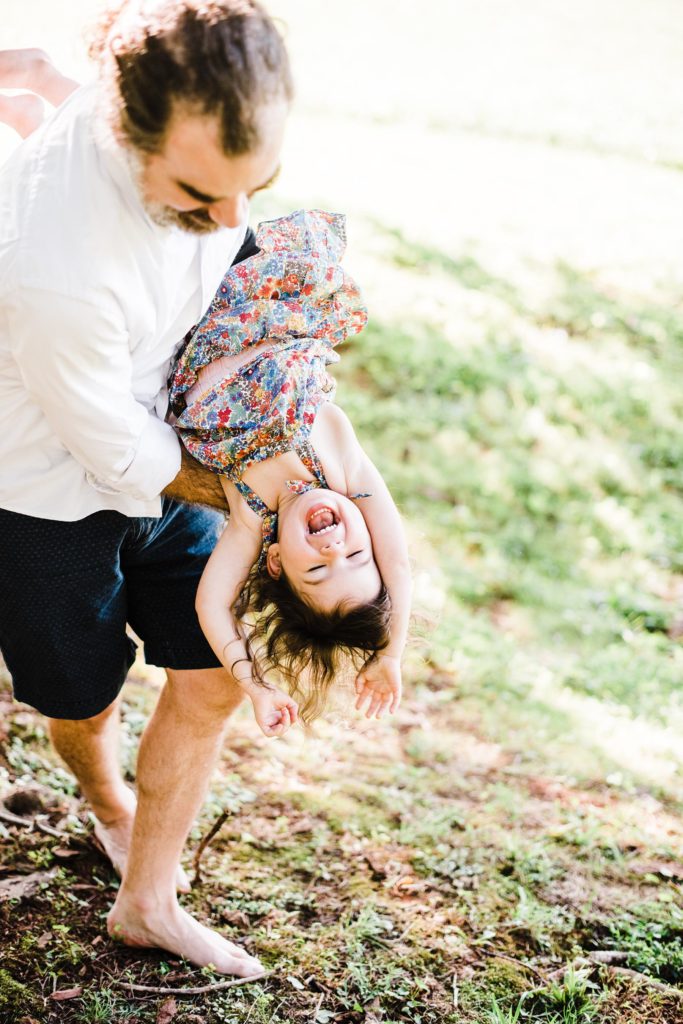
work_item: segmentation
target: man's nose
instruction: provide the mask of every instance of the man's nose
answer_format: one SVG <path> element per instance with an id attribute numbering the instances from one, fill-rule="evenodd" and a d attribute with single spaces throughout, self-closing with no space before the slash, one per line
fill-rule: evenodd
<path id="1" fill-rule="evenodd" d="M 246 218 L 248 206 L 247 196 L 243 193 L 233 197 L 227 197 L 219 202 L 212 204 L 208 207 L 208 211 L 209 215 L 214 222 L 222 227 L 233 228 L 240 226 Z"/>

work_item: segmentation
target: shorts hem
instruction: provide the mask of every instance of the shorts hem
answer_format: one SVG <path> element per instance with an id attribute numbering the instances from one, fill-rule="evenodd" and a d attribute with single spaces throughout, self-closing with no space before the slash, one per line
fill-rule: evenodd
<path id="1" fill-rule="evenodd" d="M 176 646 L 168 646 L 161 644 L 150 644 L 144 643 L 144 657 L 147 664 L 166 669 L 181 670 L 197 670 L 219 668 L 223 666 L 212 650 L 201 649 L 197 650 L 197 646 L 184 648 Z"/>
<path id="2" fill-rule="evenodd" d="M 14 699 L 19 702 L 25 704 L 46 717 L 59 720 L 78 721 L 95 717 L 112 704 L 120 693 L 124 683 L 98 701 L 94 700 L 88 703 L 78 702 L 44 701 L 43 699 L 33 700 L 29 695 L 23 696 L 14 692 Z"/>

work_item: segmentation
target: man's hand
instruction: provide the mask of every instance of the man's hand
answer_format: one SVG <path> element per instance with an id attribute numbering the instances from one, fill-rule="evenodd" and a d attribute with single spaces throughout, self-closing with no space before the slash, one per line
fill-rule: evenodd
<path id="1" fill-rule="evenodd" d="M 223 488 L 218 475 L 207 469 L 189 455 L 183 446 L 181 446 L 181 469 L 175 479 L 164 489 L 163 494 L 175 500 L 191 504 L 201 504 L 227 511 L 228 506 Z"/>
<path id="2" fill-rule="evenodd" d="M 365 713 L 366 718 L 380 718 L 387 710 L 392 714 L 396 711 L 400 703 L 402 686 L 400 658 L 379 654 L 373 656 L 364 666 L 357 676 L 355 682 L 355 689 L 357 696 L 355 708 L 362 711 L 367 702 Z"/>
<path id="3" fill-rule="evenodd" d="M 258 693 L 250 688 L 249 693 L 254 709 L 256 720 L 263 733 L 269 738 L 282 736 L 288 729 L 298 721 L 298 706 L 288 695 L 280 690 L 260 687 Z"/>

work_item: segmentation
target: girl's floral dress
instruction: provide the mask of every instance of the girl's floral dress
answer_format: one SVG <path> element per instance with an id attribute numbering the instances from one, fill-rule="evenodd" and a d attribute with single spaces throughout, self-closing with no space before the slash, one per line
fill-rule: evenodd
<path id="1" fill-rule="evenodd" d="M 228 270 L 204 319 L 196 326 L 170 374 L 169 387 L 170 407 L 176 418 L 175 425 L 188 452 L 206 467 L 231 479 L 264 520 L 264 542 L 269 543 L 276 529 L 276 517 L 241 479 L 248 466 L 288 451 L 296 451 L 319 485 L 325 486 L 323 471 L 308 439 L 320 404 L 334 398 L 335 384 L 326 367 L 339 359 L 334 346 L 364 327 L 368 317 L 357 286 L 339 264 L 346 244 L 344 216 L 316 210 L 296 212 L 281 219 L 260 224 L 255 235 L 260 252 Z M 268 346 L 186 407 L 184 395 L 196 383 L 199 370 L 221 356 L 237 354 L 265 340 Z M 293 489 L 303 489 L 300 481 L 294 481 Z"/>

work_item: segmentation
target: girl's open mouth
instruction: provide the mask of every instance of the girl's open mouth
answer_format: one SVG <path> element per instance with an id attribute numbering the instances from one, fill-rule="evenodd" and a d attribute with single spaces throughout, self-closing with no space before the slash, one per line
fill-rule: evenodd
<path id="1" fill-rule="evenodd" d="M 306 521 L 309 533 L 316 536 L 330 532 L 337 526 L 339 521 L 332 509 L 324 505 L 317 505 L 309 511 Z"/>

